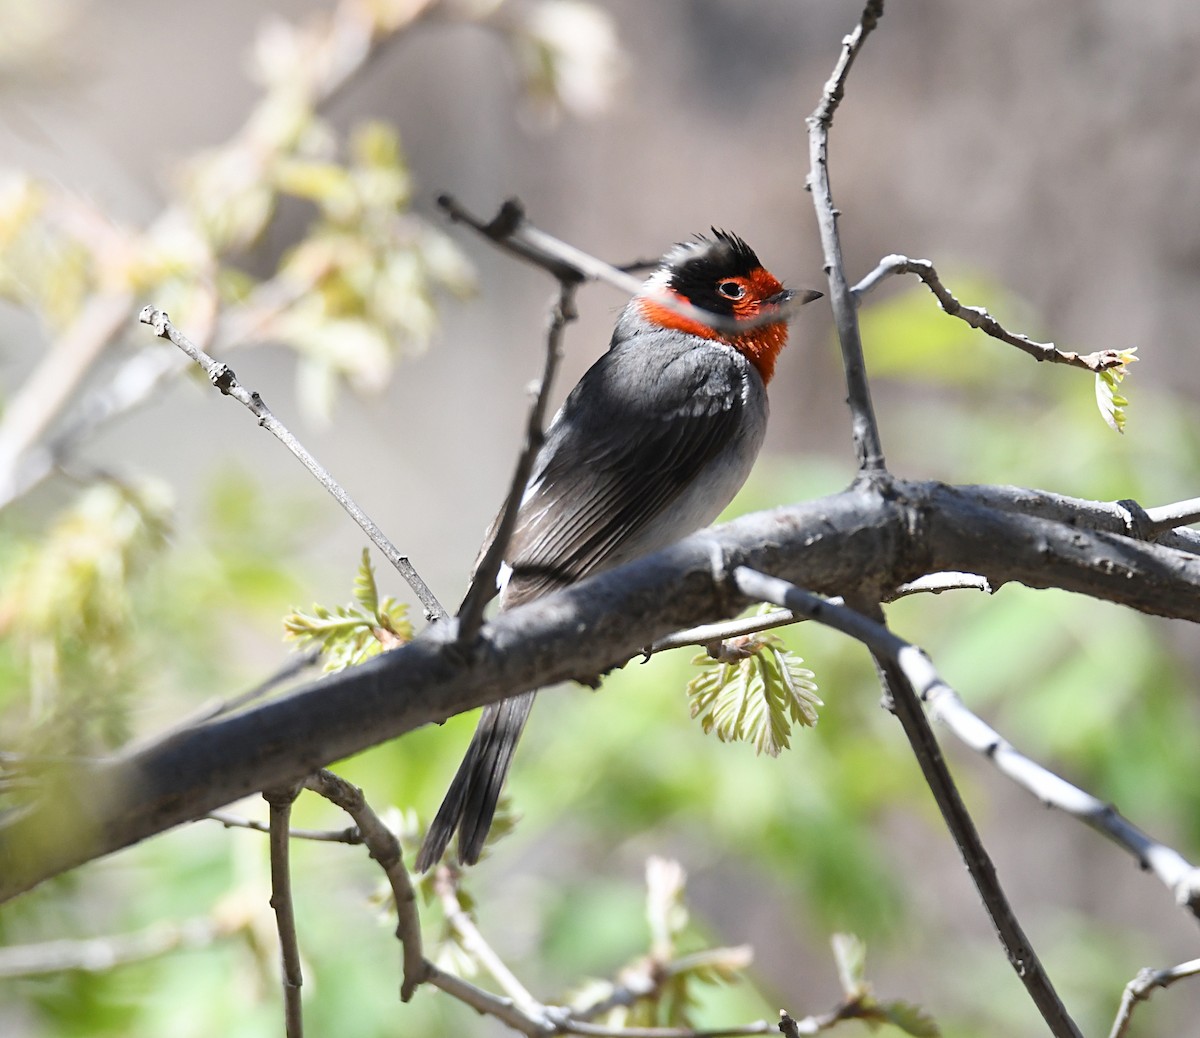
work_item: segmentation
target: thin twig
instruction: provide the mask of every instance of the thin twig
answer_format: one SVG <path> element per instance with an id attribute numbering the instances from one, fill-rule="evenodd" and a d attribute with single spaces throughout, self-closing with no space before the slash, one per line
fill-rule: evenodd
<path id="1" fill-rule="evenodd" d="M 301 1000 L 302 972 L 291 887 L 289 859 L 290 842 L 289 823 L 292 806 L 299 791 L 298 785 L 286 789 L 267 791 L 263 794 L 270 808 L 270 865 L 272 892 L 270 904 L 275 913 L 280 945 L 282 981 L 284 1000 L 286 1038 L 303 1038 L 303 1018 Z"/>
<path id="2" fill-rule="evenodd" d="M 561 343 L 566 324 L 576 319 L 575 297 L 578 281 L 560 275 L 559 295 L 551 311 L 547 330 L 543 372 L 528 414 L 524 444 L 515 467 L 508 495 L 491 540 L 472 577 L 472 581 L 458 615 L 458 639 L 465 644 L 473 640 L 482 623 L 484 610 L 497 591 L 497 579 L 515 529 L 517 515 L 534 465 L 545 438 L 545 416 L 553 380 L 562 354 Z"/>
<path id="3" fill-rule="evenodd" d="M 625 969 L 620 972 L 620 984 L 603 997 L 588 1005 L 571 1009 L 571 1022 L 576 1023 L 593 1020 L 618 1008 L 631 1006 L 638 1001 L 656 997 L 671 980 L 680 975 L 709 967 L 722 971 L 747 969 L 754 955 L 749 945 L 706 949 L 673 959 L 664 959 L 653 955 L 642 958 L 637 970 Z"/>
<path id="4" fill-rule="evenodd" d="M 453 221 L 464 223 L 504 250 L 546 271 L 561 281 L 601 281 L 631 296 L 643 292 L 644 284 L 621 269 L 611 265 L 537 228 L 527 220 L 521 203 L 515 199 L 506 200 L 492 221 L 484 221 L 468 211 L 452 195 L 441 195 L 437 203 Z M 753 318 L 732 318 L 697 307 L 680 298 L 665 294 L 656 300 L 668 309 L 717 331 L 742 333 L 790 319 L 807 303 L 819 297 L 819 293 L 801 289 L 794 298 L 770 311 Z"/>
<path id="5" fill-rule="evenodd" d="M 44 358 L 0 419 L 0 510 L 44 479 L 62 459 L 110 418 L 148 399 L 153 386 L 171 372 L 159 369 L 148 386 L 116 401 L 116 408 L 103 402 L 97 411 L 85 405 L 85 422 L 72 421 L 64 432 L 47 443 L 40 442 L 42 434 L 51 427 L 98 360 L 119 335 L 135 305 L 132 291 L 114 289 L 93 293 L 67 331 L 45 353 Z M 379 58 L 388 44 L 399 39 L 405 29 L 428 14 L 430 3 L 409 4 L 402 16 L 383 20 L 356 0 L 342 0 L 325 17 L 298 31 L 298 47 L 310 56 L 298 89 L 315 113 L 323 111 L 357 76 Z M 68 207 L 75 223 L 85 223 L 95 241 L 91 248 L 97 269 L 105 270 L 114 251 L 124 260 L 132 235 L 121 235 L 103 215 L 68 197 L 59 203 Z M 269 157 L 260 140 L 261 101 L 226 146 L 249 183 Z M 163 209 L 141 235 L 146 241 L 154 241 L 164 230 L 189 221 L 184 203 L 176 202 Z M 193 280 L 212 279 L 212 256 L 207 269 Z M 121 368 L 110 387 L 125 375 L 128 366 Z M 216 314 L 215 292 L 208 308 Z"/>
<path id="6" fill-rule="evenodd" d="M 644 659 L 664 651 L 691 646 L 707 647 L 721 641 L 806 622 L 809 617 L 796 615 L 789 610 L 783 609 L 764 614 L 708 624 L 680 631 L 661 639 L 642 652 Z M 903 584 L 883 599 L 888 602 L 919 594 L 939 594 L 954 590 L 976 590 L 991 594 L 994 590 L 986 578 L 976 574 L 956 572 L 942 572 L 931 574 Z M 842 599 L 837 597 L 827 600 L 835 604 L 844 604 Z"/>
<path id="7" fill-rule="evenodd" d="M 678 648 L 692 646 L 706 647 L 715 643 L 801 622 L 807 618 L 797 616 L 789 610 L 784 609 L 765 614 L 698 626 L 677 632 L 657 641 L 644 652 L 644 657 Z"/>
<path id="8" fill-rule="evenodd" d="M 749 948 L 710 949 L 667 962 L 657 961 L 644 974 L 628 981 L 605 998 L 579 1010 L 546 1005 L 534 998 L 497 955 L 458 900 L 453 868 L 442 863 L 434 874 L 434 889 L 441 902 L 447 921 L 465 950 L 497 981 L 506 995 L 499 997 L 446 973 L 427 963 L 427 982 L 438 987 L 484 1014 L 494 1016 L 519 1032 L 532 1036 L 574 1034 L 600 1038 L 733 1038 L 771 1033 L 773 1026 L 764 1021 L 708 1030 L 666 1027 L 631 1028 L 590 1023 L 590 1019 L 652 995 L 674 976 L 698 969 L 709 963 L 748 963 Z"/>
<path id="9" fill-rule="evenodd" d="M 1193 498 L 1188 500 L 1148 509 L 1146 511 L 1150 527 L 1149 533 L 1154 534 L 1200 522 L 1200 498 Z"/>
<path id="10" fill-rule="evenodd" d="M 560 1029 L 562 1033 L 579 1035 L 591 1038 L 733 1038 L 769 1034 L 776 1030 L 776 1026 L 763 1019 L 750 1024 L 710 1029 L 695 1029 L 687 1027 L 637 1027 L 600 1025 L 583 1022 L 571 1017 L 562 1022 Z"/>
<path id="11" fill-rule="evenodd" d="M 356 825 L 342 830 L 317 830 L 290 828 L 288 834 L 290 838 L 321 842 L 333 842 L 351 845 L 358 845 L 364 842 L 361 832 Z M 271 832 L 269 824 L 257 820 L 235 815 L 222 811 L 212 811 L 203 817 L 217 822 L 226 828 L 240 828 L 265 833 Z"/>
<path id="12" fill-rule="evenodd" d="M 259 394 L 242 386 L 229 366 L 217 361 L 193 343 L 171 323 L 166 313 L 152 306 L 145 306 L 138 319 L 153 328 L 155 334 L 172 342 L 204 370 L 211 383 L 225 395 L 231 396 L 245 406 L 256 416 L 260 425 L 277 437 L 310 472 L 356 522 L 411 587 L 424 608 L 427 619 L 436 620 L 446 618 L 447 614 L 430 589 L 414 568 L 408 558 L 400 553 L 382 531 L 295 437 L 271 412 Z"/>
<path id="13" fill-rule="evenodd" d="M 553 1021 L 532 1019 L 509 999 L 492 993 L 438 967 L 426 960 L 426 983 L 436 987 L 482 1014 L 494 1017 L 514 1030 L 533 1038 L 561 1033 L 560 1027 Z"/>
<path id="14" fill-rule="evenodd" d="M 217 921 L 206 917 L 178 923 L 158 923 L 140 932 L 76 940 L 55 940 L 35 944 L 0 946 L 0 978 L 32 977 L 75 970 L 102 972 L 124 964 L 155 958 L 182 949 L 205 947 L 217 939 L 231 934 L 241 927 L 242 921 Z"/>
<path id="15" fill-rule="evenodd" d="M 867 0 L 858 25 L 843 41 L 841 54 L 817 108 L 807 119 L 810 161 L 807 185 L 812 195 L 821 239 L 830 291 L 830 302 L 835 320 L 847 386 L 847 401 L 851 411 L 853 436 L 860 470 L 867 473 L 883 472 L 886 467 L 879 429 L 870 394 L 855 306 L 846 276 L 828 172 L 828 137 L 834 114 L 843 97 L 846 78 L 867 37 L 875 27 L 883 12 L 883 0 Z"/>
<path id="16" fill-rule="evenodd" d="M 992 337 L 1016 347 L 1038 360 L 1078 367 L 1095 373 L 1123 366 L 1131 361 L 1130 351 L 1102 350 L 1087 354 L 1060 350 L 1052 343 L 1041 343 L 1020 334 L 1008 332 L 985 308 L 965 306 L 944 286 L 931 261 L 892 254 L 883 258 L 875 269 L 851 289 L 856 305 L 870 291 L 888 277 L 906 273 L 915 273 L 936 297 L 943 311 Z"/>
<path id="17" fill-rule="evenodd" d="M 1155 988 L 1165 988 L 1179 980 L 1200 975 L 1200 959 L 1195 959 L 1170 968 L 1159 970 L 1148 968 L 1141 970 L 1138 974 L 1126 987 L 1109 1038 L 1123 1038 L 1130 1024 L 1133 1010 L 1139 1002 L 1147 1000 Z"/>
<path id="18" fill-rule="evenodd" d="M 439 864 L 435 873 L 433 884 L 447 922 L 462 946 L 496 981 L 514 1005 L 533 1018 L 545 1017 L 547 1008 L 535 999 L 490 946 L 459 900 L 456 882 L 457 871 L 445 864 Z"/>
<path id="19" fill-rule="evenodd" d="M 1015 915 L 998 880 L 995 869 L 945 763 L 917 697 L 927 689 L 930 676 L 937 677 L 926 657 L 881 624 L 845 606 L 839 607 L 788 582 L 739 566 L 732 575 L 740 593 L 755 600 L 769 601 L 837 629 L 867 646 L 881 666 L 898 715 L 927 781 L 1014 968 L 1049 1027 L 1058 1038 L 1080 1038 L 1080 1032 L 1068 1014 Z M 927 669 L 916 668 L 919 661 L 924 659 Z"/>
<path id="20" fill-rule="evenodd" d="M 306 779 L 306 788 L 330 800 L 353 818 L 372 859 L 379 864 L 388 880 L 397 910 L 396 936 L 402 946 L 404 962 L 401 1000 L 407 1003 L 421 983 L 427 979 L 430 965 L 424 958 L 415 891 L 404 863 L 399 840 L 367 802 L 361 789 L 327 769 L 321 769 Z"/>

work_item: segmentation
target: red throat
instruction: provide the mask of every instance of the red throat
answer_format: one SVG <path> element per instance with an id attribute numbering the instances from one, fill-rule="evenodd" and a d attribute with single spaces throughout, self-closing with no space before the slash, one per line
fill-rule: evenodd
<path id="1" fill-rule="evenodd" d="M 651 323 L 708 339 L 725 342 L 740 352 L 756 367 L 765 385 L 772 379 L 777 359 L 787 342 L 787 323 L 782 322 L 756 326 L 742 334 L 716 331 L 701 322 L 676 312 L 654 295 L 645 295 L 638 300 L 642 316 Z M 770 274 L 760 268 L 744 279 L 748 290 L 745 298 L 732 303 L 736 320 L 750 320 L 767 311 L 762 301 L 782 291 L 782 285 Z M 683 295 L 672 288 L 666 288 L 663 294 L 680 301 L 687 301 Z"/>

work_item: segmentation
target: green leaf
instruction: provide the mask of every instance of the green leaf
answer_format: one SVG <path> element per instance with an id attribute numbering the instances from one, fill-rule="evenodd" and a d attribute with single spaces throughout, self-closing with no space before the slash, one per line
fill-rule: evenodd
<path id="1" fill-rule="evenodd" d="M 726 642 L 723 648 L 724 659 L 714 659 L 706 654 L 697 655 L 692 662 L 702 671 L 688 683 L 691 715 L 700 718 L 705 733 L 715 733 L 722 742 L 744 741 L 753 743 L 757 752 L 775 756 L 789 746 L 793 725 L 812 726 L 817 722 L 816 708 L 822 704 L 811 671 L 802 666 L 803 660 L 784 648 L 778 638 L 769 634 L 757 634 Z"/>
<path id="2" fill-rule="evenodd" d="M 356 604 L 331 608 L 315 604 L 309 612 L 296 610 L 284 617 L 285 639 L 296 641 L 303 648 L 317 645 L 325 656 L 324 671 L 334 672 L 359 664 L 386 650 L 412 640 L 413 628 L 407 617 L 407 605 L 389 596 L 380 601 L 368 550 L 364 548 L 354 583 Z"/>
<path id="3" fill-rule="evenodd" d="M 364 609 L 373 615 L 378 615 L 379 607 L 378 593 L 373 569 L 370 559 L 369 549 L 364 546 L 354 585 L 354 597 Z"/>
<path id="4" fill-rule="evenodd" d="M 865 943 L 854 934 L 844 933 L 836 933 L 830 938 L 841 987 L 847 999 L 857 999 L 867 992 L 868 987 L 865 977 L 865 962 L 866 950 Z"/>
<path id="5" fill-rule="evenodd" d="M 1095 388 L 1097 405 L 1104 420 L 1114 431 L 1121 433 L 1125 431 L 1126 419 L 1125 409 L 1128 405 L 1128 400 L 1118 392 L 1118 388 L 1128 373 L 1128 365 L 1137 361 L 1136 347 L 1121 352 L 1123 363 L 1118 366 L 1099 372 L 1096 377 Z"/>

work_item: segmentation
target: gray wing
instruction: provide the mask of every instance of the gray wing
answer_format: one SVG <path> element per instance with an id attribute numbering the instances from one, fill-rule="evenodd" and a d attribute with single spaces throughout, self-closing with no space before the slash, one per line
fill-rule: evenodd
<path id="1" fill-rule="evenodd" d="M 701 471 L 745 433 L 747 399 L 763 393 L 758 375 L 739 353 L 717 342 L 699 347 L 670 333 L 652 333 L 610 349 L 586 374 L 567 399 L 547 435 L 522 506 L 507 559 L 514 570 L 504 597 L 508 608 L 659 545 L 646 545 L 646 527 L 673 505 Z M 664 544 L 691 531 L 683 528 L 671 532 Z M 715 502 L 716 511 L 728 501 Z"/>

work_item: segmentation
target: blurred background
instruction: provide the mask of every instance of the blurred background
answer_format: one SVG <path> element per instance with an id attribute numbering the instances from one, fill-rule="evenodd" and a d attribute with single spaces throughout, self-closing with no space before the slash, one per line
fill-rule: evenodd
<path id="1" fill-rule="evenodd" d="M 47 753 L 102 752 L 251 686 L 285 662 L 281 619 L 290 608 L 349 601 L 362 534 L 248 414 L 190 375 L 135 317 L 150 302 L 234 367 L 378 522 L 447 604 L 455 604 L 511 473 L 554 285 L 437 214 L 442 191 L 483 215 L 517 195 L 539 227 L 615 263 L 650 257 L 710 225 L 739 232 L 786 284 L 825 288 L 806 176 L 805 124 L 861 7 L 856 0 L 444 2 L 155 4 L 133 0 L 0 3 L 0 720 L 5 745 Z M 1184 0 L 1098 5 L 913 0 L 890 6 L 854 69 L 832 133 L 831 176 L 852 280 L 892 251 L 931 259 L 962 302 L 986 307 L 1010 329 L 1081 351 L 1138 346 L 1124 437 L 1100 421 L 1088 374 L 1039 364 L 943 315 L 921 287 L 891 282 L 863 307 L 864 337 L 890 465 L 897 474 L 1159 503 L 1195 496 L 1200 457 L 1193 315 L 1200 303 L 1200 8 Z M 595 694 L 571 687 L 541 698 L 509 784 L 521 824 L 468 879 L 485 935 L 536 995 L 553 1002 L 586 976 L 609 976 L 647 948 L 643 875 L 648 855 L 674 857 L 688 870 L 691 920 L 679 948 L 750 943 L 756 954 L 744 984 L 696 988 L 695 1021 L 706 1028 L 827 1009 L 840 998 L 829 935 L 850 930 L 864 939 L 876 992 L 923 1005 L 950 1035 L 1038 1034 L 1039 1021 L 995 940 L 861 650 L 806 626 L 783 636 L 814 671 L 826 706 L 778 760 L 705 736 L 687 712 L 688 651 L 625 667 Z M 1194 628 L 1055 593 L 1008 587 L 991 599 L 965 592 L 902 602 L 889 611 L 896 630 L 927 648 L 963 697 L 1026 752 L 1106 800 L 1192 860 L 1200 856 L 1200 757 L 1195 750 L 1200 643 Z M 13 1035 L 262 1035 L 281 1031 L 264 838 L 202 822 L 93 864 L 0 910 L 4 944 L 103 936 L 196 919 L 209 927 L 193 946 L 117 968 L 0 979 L 0 1032 Z M 1127 979 L 1197 955 L 1195 928 L 1152 877 L 1079 823 L 1041 808 L 955 744 L 947 753 L 1022 921 L 1086 1034 L 1107 1029 Z M 313 1034 L 500 1033 L 502 1029 L 429 990 L 399 1006 L 398 955 L 375 869 L 358 849 L 307 843 L 293 853 L 308 1018 Z M 763 458 L 729 515 L 839 491 L 854 473 L 838 356 L 823 301 L 804 309 L 772 386 L 772 424 Z M 435 811 L 475 721 L 463 716 L 339 765 L 378 808 Z M 623 298 L 599 285 L 581 292 L 557 399 L 604 349 Z M 1139 1011 L 1137 1034 L 1188 1034 L 1200 1010 L 1200 990 L 1182 983 Z M 341 827 L 335 811 L 303 799 L 297 824 Z M 405 598 L 400 580 L 379 569 L 380 589 Z"/>

